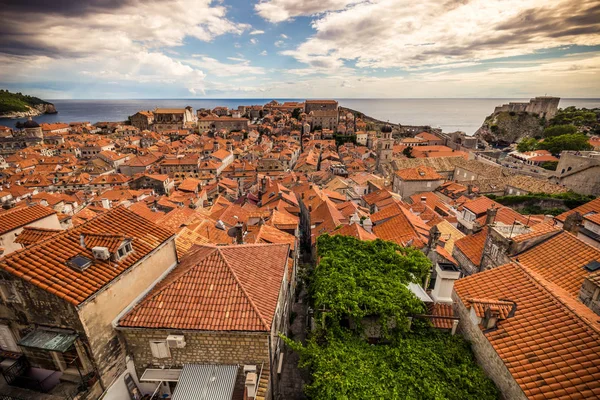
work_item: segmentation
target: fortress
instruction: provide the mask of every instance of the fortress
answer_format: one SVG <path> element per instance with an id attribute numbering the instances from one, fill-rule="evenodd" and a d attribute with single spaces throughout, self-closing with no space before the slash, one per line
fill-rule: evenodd
<path id="1" fill-rule="evenodd" d="M 531 99 L 528 103 L 520 102 L 511 102 L 495 108 L 494 114 L 501 112 L 526 112 L 538 115 L 546 119 L 551 119 L 557 112 L 560 99 L 559 97 L 542 96 Z"/>

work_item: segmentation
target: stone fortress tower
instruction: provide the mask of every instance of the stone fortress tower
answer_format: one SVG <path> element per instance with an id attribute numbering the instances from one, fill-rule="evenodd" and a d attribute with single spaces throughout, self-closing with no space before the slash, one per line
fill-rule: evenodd
<path id="1" fill-rule="evenodd" d="M 560 101 L 560 97 L 542 96 L 531 99 L 528 103 L 518 102 L 511 102 L 495 108 L 494 113 L 495 114 L 499 112 L 526 112 L 539 115 L 539 116 L 548 120 L 554 117 L 558 110 L 558 106 Z"/>
<path id="2" fill-rule="evenodd" d="M 393 145 L 394 141 L 392 137 L 392 128 L 388 123 L 381 128 L 381 137 L 378 141 L 377 146 L 377 159 L 376 170 L 382 172 L 385 165 L 389 165 L 392 161 L 393 149 Z"/>

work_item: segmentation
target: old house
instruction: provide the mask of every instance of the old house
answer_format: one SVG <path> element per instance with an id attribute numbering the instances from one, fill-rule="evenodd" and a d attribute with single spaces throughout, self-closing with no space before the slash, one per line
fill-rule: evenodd
<path id="1" fill-rule="evenodd" d="M 154 192 L 160 195 L 169 195 L 173 191 L 174 187 L 174 181 L 167 175 L 148 174 L 144 174 L 133 178 L 129 183 L 129 187 L 136 190 L 141 189 L 146 189 L 150 188 L 154 190 Z"/>
<path id="2" fill-rule="evenodd" d="M 439 174 L 433 168 L 425 166 L 419 166 L 414 168 L 402 169 L 395 172 L 393 179 L 393 191 L 403 197 L 406 198 L 416 193 L 427 192 L 431 192 L 437 189 L 444 182 L 444 178 Z"/>
<path id="3" fill-rule="evenodd" d="M 173 379 L 173 371 L 183 370 L 190 365 L 235 365 L 235 372 L 228 381 L 219 383 L 234 388 L 234 399 L 251 398 L 272 398 L 282 360 L 281 350 L 282 344 L 277 334 L 286 330 L 290 301 L 291 270 L 289 258 L 292 250 L 288 244 L 253 244 L 226 246 L 199 245 L 192 248 L 177 267 L 119 319 L 117 327 L 125 339 L 135 364 L 135 372 L 143 393 L 152 393 L 161 381 L 161 393 L 177 395 L 179 388 L 188 384 L 181 375 Z M 247 370 L 255 374 L 248 385 Z M 153 376 L 151 380 L 144 379 Z"/>
<path id="4" fill-rule="evenodd" d="M 47 229 L 62 229 L 55 210 L 41 205 L 35 205 L 30 207 L 21 207 L 0 212 L 0 239 L 1 255 L 7 255 L 24 247 L 16 240 L 25 227 L 35 227 Z"/>
<path id="5" fill-rule="evenodd" d="M 10 375 L 3 369 L 8 384 L 25 387 L 30 390 L 18 397 L 35 399 L 35 391 L 51 393 L 57 387 L 63 390 L 67 382 L 74 382 L 72 391 L 66 394 L 78 399 L 96 399 L 126 368 L 124 343 L 111 324 L 126 306 L 139 296 L 154 282 L 177 263 L 174 235 L 128 210 L 120 207 L 100 215 L 72 229 L 66 230 L 49 237 L 40 236 L 38 242 L 32 243 L 17 253 L 9 255 L 0 261 L 0 330 L 2 350 L 12 352 L 3 362 L 3 367 L 10 367 Z"/>
<path id="6" fill-rule="evenodd" d="M 145 130 L 149 130 L 154 121 L 154 115 L 152 111 L 140 111 L 130 117 L 131 125 L 137 128 L 141 131 Z"/>

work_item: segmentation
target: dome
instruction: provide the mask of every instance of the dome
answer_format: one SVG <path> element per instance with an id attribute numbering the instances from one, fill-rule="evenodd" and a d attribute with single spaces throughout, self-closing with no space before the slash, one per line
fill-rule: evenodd
<path id="1" fill-rule="evenodd" d="M 393 129 L 392 128 L 389 124 L 384 125 L 381 129 L 381 132 L 384 133 L 391 133 Z"/>
<path id="2" fill-rule="evenodd" d="M 41 126 L 36 122 L 30 118 L 23 124 L 24 129 L 25 128 L 37 128 Z"/>

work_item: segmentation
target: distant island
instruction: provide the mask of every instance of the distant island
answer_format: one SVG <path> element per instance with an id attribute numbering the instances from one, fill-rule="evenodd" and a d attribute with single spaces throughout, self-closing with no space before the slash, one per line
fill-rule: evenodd
<path id="1" fill-rule="evenodd" d="M 43 114 L 53 114 L 57 113 L 55 106 L 51 103 L 38 98 L 20 93 L 12 93 L 7 90 L 0 89 L 0 118 L 22 118 L 32 116 L 37 116 Z"/>

